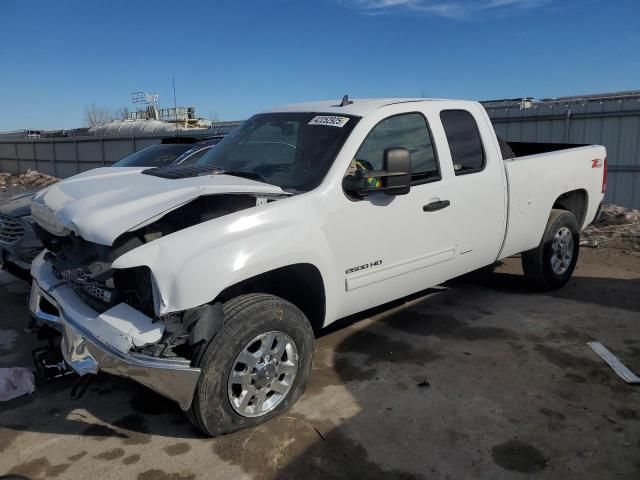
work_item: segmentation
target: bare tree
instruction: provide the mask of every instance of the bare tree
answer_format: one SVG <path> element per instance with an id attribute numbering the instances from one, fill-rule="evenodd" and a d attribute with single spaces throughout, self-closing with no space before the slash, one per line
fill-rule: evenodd
<path id="1" fill-rule="evenodd" d="M 85 124 L 91 127 L 109 122 L 113 120 L 113 116 L 111 112 L 107 108 L 99 106 L 95 104 L 91 104 L 85 108 Z"/>
<path id="2" fill-rule="evenodd" d="M 125 106 L 121 108 L 116 110 L 115 109 L 114 116 L 116 120 L 119 120 L 123 121 L 129 118 L 129 111 L 128 107 Z"/>

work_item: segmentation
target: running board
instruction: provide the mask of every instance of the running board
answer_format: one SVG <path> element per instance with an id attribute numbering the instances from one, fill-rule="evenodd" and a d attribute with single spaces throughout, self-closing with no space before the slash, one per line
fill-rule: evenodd
<path id="1" fill-rule="evenodd" d="M 600 342 L 588 342 L 588 344 L 614 371 L 618 376 L 630 384 L 640 384 L 640 378 L 630 370 L 612 353 Z"/>

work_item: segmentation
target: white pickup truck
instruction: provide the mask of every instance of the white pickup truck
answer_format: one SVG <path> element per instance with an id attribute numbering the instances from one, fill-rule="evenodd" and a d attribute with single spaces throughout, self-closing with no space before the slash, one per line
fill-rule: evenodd
<path id="1" fill-rule="evenodd" d="M 306 103 L 276 108 L 253 116 L 194 165 L 153 168 L 101 168 L 71 177 L 38 193 L 31 206 L 37 232 L 47 247 L 32 264 L 31 311 L 37 320 L 59 329 L 64 360 L 81 376 L 102 371 L 131 378 L 178 402 L 199 429 L 214 436 L 257 424 L 286 410 L 303 393 L 311 372 L 314 332 L 338 319 L 417 292 L 521 252 L 525 275 L 538 288 L 560 288 L 572 275 L 578 256 L 580 231 L 596 218 L 606 184 L 606 150 L 601 146 L 507 144 L 497 138 L 483 106 L 471 101 L 419 99 L 347 100 Z"/>

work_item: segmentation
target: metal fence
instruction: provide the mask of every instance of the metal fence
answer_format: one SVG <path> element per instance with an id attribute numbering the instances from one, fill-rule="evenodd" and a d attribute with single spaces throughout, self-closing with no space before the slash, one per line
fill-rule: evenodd
<path id="1" fill-rule="evenodd" d="M 74 137 L 23 139 L 0 140 L 0 172 L 8 172 L 13 174 L 22 173 L 29 169 L 35 169 L 41 172 L 61 178 L 65 178 L 87 170 L 103 166 L 108 166 L 128 155 L 148 146 L 160 143 L 167 135 L 152 135 L 154 136 Z M 209 131 L 192 132 L 186 131 L 177 136 L 193 138 L 205 138 L 214 135 Z"/>
<path id="2" fill-rule="evenodd" d="M 609 170 L 607 194 L 604 201 L 634 208 L 640 208 L 640 95 L 629 95 L 621 97 L 607 98 L 560 99 L 535 103 L 529 108 L 521 109 L 517 107 L 499 108 L 491 108 L 485 104 L 493 123 L 497 134 L 509 141 L 556 143 L 601 144 L 607 148 Z"/>

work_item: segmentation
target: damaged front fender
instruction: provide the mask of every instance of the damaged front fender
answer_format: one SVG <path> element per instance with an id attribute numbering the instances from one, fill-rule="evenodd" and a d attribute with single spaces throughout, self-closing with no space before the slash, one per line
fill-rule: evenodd
<path id="1" fill-rule="evenodd" d="M 307 263 L 315 265 L 323 276 L 327 276 L 326 261 L 331 258 L 325 233 L 320 227 L 305 221 L 311 209 L 320 208 L 303 196 L 297 196 L 286 200 L 263 205 L 251 210 L 238 212 L 176 232 L 139 247 L 117 258 L 111 266 L 115 269 L 122 269 L 146 266 L 151 272 L 159 301 L 156 306 L 158 316 L 186 310 L 211 302 L 226 288 L 242 281 L 275 269 L 298 263 Z"/>

